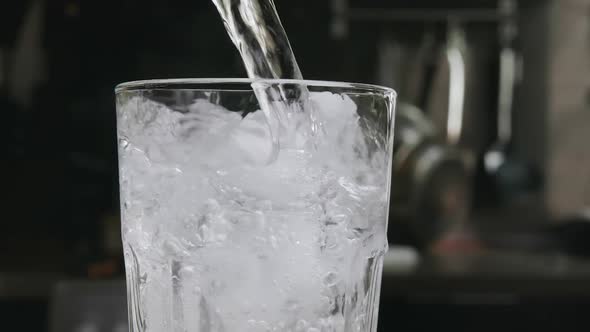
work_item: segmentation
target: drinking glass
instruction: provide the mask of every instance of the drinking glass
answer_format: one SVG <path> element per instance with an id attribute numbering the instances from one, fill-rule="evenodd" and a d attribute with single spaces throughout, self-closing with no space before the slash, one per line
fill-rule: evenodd
<path id="1" fill-rule="evenodd" d="M 247 331 L 376 331 L 383 256 L 387 249 L 387 229 L 393 137 L 395 91 L 374 85 L 299 80 L 180 79 L 141 81 L 120 84 L 116 89 L 120 193 L 130 328 L 131 332 L 210 331 L 242 332 Z M 280 91 L 280 97 L 257 102 L 274 92 Z"/>

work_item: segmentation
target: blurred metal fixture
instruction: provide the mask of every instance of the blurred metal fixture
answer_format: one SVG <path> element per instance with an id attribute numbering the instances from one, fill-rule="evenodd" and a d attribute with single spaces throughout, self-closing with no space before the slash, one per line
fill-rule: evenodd
<path id="1" fill-rule="evenodd" d="M 446 55 L 449 67 L 449 89 L 448 108 L 446 128 L 447 140 L 450 145 L 455 145 L 459 142 L 463 125 L 464 111 L 465 89 L 466 80 L 464 50 L 466 42 L 465 39 L 465 33 L 458 23 L 450 21 L 448 31 L 448 42 L 446 50 Z"/>
<path id="2" fill-rule="evenodd" d="M 499 40 L 501 47 L 499 58 L 500 67 L 499 74 L 497 119 L 497 140 L 484 155 L 484 167 L 487 173 L 491 177 L 497 196 L 501 203 L 512 203 L 517 198 L 524 197 L 528 194 L 536 191 L 540 185 L 539 177 L 535 168 L 529 165 L 510 152 L 513 136 L 512 131 L 513 127 L 512 123 L 514 108 L 514 95 L 518 80 L 519 65 L 518 54 L 514 47 L 514 42 L 517 36 L 517 24 L 513 18 L 517 8 L 516 0 L 502 0 L 498 9 L 506 14 L 507 19 L 503 20 L 499 26 Z"/>
<path id="3" fill-rule="evenodd" d="M 448 144 L 438 136 L 435 128 L 418 107 L 403 103 L 399 104 L 397 113 L 394 151 L 392 187 L 391 222 L 395 224 L 392 228 L 395 233 L 396 225 L 404 227 L 415 241 L 415 245 L 423 248 L 428 246 L 444 232 L 454 225 L 465 221 L 470 202 L 469 197 L 469 172 L 466 166 L 461 152 Z"/>
<path id="4" fill-rule="evenodd" d="M 463 229 L 466 223 L 470 205 L 470 192 L 471 170 L 466 153 L 458 145 L 463 129 L 466 76 L 466 43 L 465 34 L 460 22 L 448 22 L 447 41 L 442 49 L 435 48 L 435 37 L 429 29 L 425 30 L 422 41 L 408 62 L 416 64 L 414 70 L 410 69 L 409 73 L 414 81 L 406 90 L 405 100 L 412 100 L 412 104 L 401 102 L 397 109 L 393 171 L 392 201 L 391 208 L 392 238 L 394 242 L 398 232 L 406 232 L 411 244 L 425 249 L 443 235 L 451 230 Z M 445 116 L 444 123 L 439 123 L 437 127 L 432 118 L 428 118 L 423 110 L 413 104 L 424 104 L 430 89 L 433 77 L 427 67 L 434 61 L 432 54 L 441 61 L 438 65 L 448 67 L 448 76 L 444 75 L 446 89 L 444 93 L 448 99 L 448 103 L 442 106 Z M 443 134 L 437 129 L 443 128 Z"/>
<path id="5" fill-rule="evenodd" d="M 512 134 L 512 113 L 514 90 L 516 79 L 517 66 L 516 53 L 512 46 L 516 35 L 516 24 L 513 20 L 509 19 L 501 23 L 499 34 L 500 34 L 501 53 L 499 61 L 500 65 L 498 95 L 497 126 L 497 140 L 488 152 L 484 155 L 484 165 L 488 173 L 496 173 L 506 160 L 506 149 L 511 140 Z M 502 0 L 500 6 L 500 11 L 511 13 L 516 11 L 516 5 L 514 0 Z"/>

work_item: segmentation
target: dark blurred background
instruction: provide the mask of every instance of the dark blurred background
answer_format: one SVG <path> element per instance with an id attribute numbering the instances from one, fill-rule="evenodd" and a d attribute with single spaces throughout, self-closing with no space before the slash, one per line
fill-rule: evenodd
<path id="1" fill-rule="evenodd" d="M 589 329 L 590 291 L 590 107 L 590 0 L 428 0 L 296 0 L 275 2 L 305 78 L 373 83 L 391 86 L 399 93 L 389 238 L 391 248 L 385 263 L 380 313 L 380 330 L 426 331 L 435 328 L 484 331 L 507 330 L 565 331 Z M 0 11 L 0 97 L 4 201 L 0 237 L 0 321 L 18 331 L 68 331 L 60 321 L 79 321 L 104 314 L 117 321 L 109 331 L 125 331 L 124 271 L 120 238 L 115 118 L 114 85 L 124 81 L 157 78 L 246 77 L 245 71 L 212 3 L 207 0 L 136 1 L 22 0 L 4 2 Z M 82 324 L 70 331 L 102 331 Z"/>

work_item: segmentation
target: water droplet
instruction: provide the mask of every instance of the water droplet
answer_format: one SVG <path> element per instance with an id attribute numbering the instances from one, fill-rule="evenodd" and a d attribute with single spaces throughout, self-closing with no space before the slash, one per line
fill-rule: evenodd
<path id="1" fill-rule="evenodd" d="M 210 284 L 210 287 L 213 294 L 218 293 L 222 291 L 225 287 L 225 284 L 221 281 L 217 280 L 213 280 Z"/>
<path id="2" fill-rule="evenodd" d="M 220 204 L 214 199 L 209 199 L 205 202 L 204 207 L 204 211 L 211 212 L 216 212 L 220 210 Z"/>
<path id="3" fill-rule="evenodd" d="M 335 272 L 329 272 L 324 276 L 323 281 L 324 285 L 327 286 L 331 286 L 335 285 L 338 281 L 338 274 Z"/>
<path id="4" fill-rule="evenodd" d="M 130 144 L 128 140 L 125 138 L 120 138 L 119 141 L 119 145 L 122 149 L 127 150 Z"/>
<path id="5" fill-rule="evenodd" d="M 278 242 L 277 238 L 273 235 L 271 235 L 270 238 L 270 243 L 273 249 L 274 248 L 278 248 Z"/>
<path id="6" fill-rule="evenodd" d="M 192 289 L 192 293 L 196 296 L 201 296 L 202 292 L 201 288 L 198 286 L 196 286 Z"/>
<path id="7" fill-rule="evenodd" d="M 296 324 L 295 329 L 297 332 L 304 331 L 306 331 L 305 330 L 309 324 L 308 323 L 306 320 L 301 319 L 299 320 L 298 320 Z"/>
<path id="8" fill-rule="evenodd" d="M 185 274 L 189 274 L 189 275 L 194 273 L 195 271 L 195 267 L 191 265 L 186 265 L 188 266 L 183 266 L 179 272 L 179 274 L 183 275 Z"/>
<path id="9" fill-rule="evenodd" d="M 285 303 L 284 307 L 287 312 L 298 312 L 301 307 L 299 301 L 295 299 L 288 299 Z"/>
<path id="10" fill-rule="evenodd" d="M 272 201 L 268 200 L 264 200 L 257 203 L 257 208 L 263 211 L 268 211 L 272 210 Z"/>

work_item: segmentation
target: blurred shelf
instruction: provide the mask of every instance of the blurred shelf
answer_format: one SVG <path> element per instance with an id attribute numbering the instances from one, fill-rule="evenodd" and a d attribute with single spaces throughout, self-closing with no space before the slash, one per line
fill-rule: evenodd
<path id="1" fill-rule="evenodd" d="M 415 9 L 411 10 L 405 9 L 387 9 L 385 8 L 379 9 L 349 8 L 347 17 L 353 21 L 375 21 L 418 22 L 439 22 L 450 21 L 473 22 L 495 22 L 499 20 L 503 17 L 497 10 L 491 9 L 421 9 L 419 10 Z"/>
<path id="2" fill-rule="evenodd" d="M 590 298 L 590 262 L 561 255 L 531 254 L 508 252 L 487 252 L 477 255 L 442 258 L 429 257 L 423 258 L 412 268 L 401 269 L 385 260 L 383 276 L 383 296 L 435 296 L 462 299 L 484 295 L 487 300 L 500 299 L 509 299 L 513 297 L 567 297 Z"/>
<path id="3" fill-rule="evenodd" d="M 34 299 L 48 299 L 54 286 L 58 281 L 64 279 L 63 275 L 56 273 L 22 273 L 14 272 L 6 273 L 0 272 L 0 299 L 17 299 L 21 300 Z"/>

